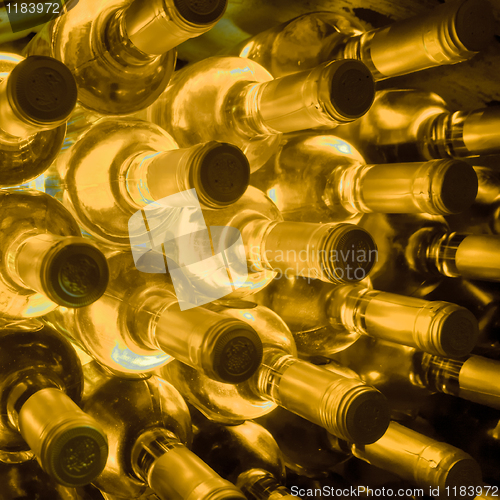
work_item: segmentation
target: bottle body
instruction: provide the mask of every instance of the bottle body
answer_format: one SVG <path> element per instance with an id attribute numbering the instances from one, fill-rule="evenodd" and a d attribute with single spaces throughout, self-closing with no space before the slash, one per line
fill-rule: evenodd
<path id="1" fill-rule="evenodd" d="M 2 173 L 0 187 L 7 187 L 26 182 L 37 177 L 49 167 L 57 155 L 63 143 L 66 130 L 66 122 L 76 101 L 76 86 L 69 70 L 58 63 L 54 68 L 49 67 L 45 58 L 26 59 L 14 54 L 0 53 L 0 71 L 3 75 L 0 79 L 0 102 L 2 118 L 0 120 L 0 158 Z M 22 104 L 12 104 L 13 97 L 17 101 L 16 92 L 11 89 L 15 75 L 14 68 L 24 66 L 24 73 L 31 71 L 33 80 L 43 87 L 41 89 L 31 88 L 28 81 L 21 82 L 27 93 L 36 94 L 42 103 L 39 111 L 25 100 Z M 56 107 L 65 102 L 65 109 L 58 109 L 62 114 L 51 122 L 47 120 L 48 112 L 44 118 L 42 108 L 46 105 Z M 54 93 L 61 93 L 57 96 L 52 95 L 48 91 L 44 97 L 44 78 L 51 74 L 58 86 Z M 28 115 L 23 108 L 31 107 Z M 63 83 L 62 72 L 68 81 Z M 57 61 L 49 61 L 51 67 Z M 41 115 L 37 121 L 35 115 Z"/>

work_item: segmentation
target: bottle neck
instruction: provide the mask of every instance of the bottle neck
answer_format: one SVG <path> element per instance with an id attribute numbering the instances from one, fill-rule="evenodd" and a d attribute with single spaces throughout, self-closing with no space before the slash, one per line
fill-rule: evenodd
<path id="1" fill-rule="evenodd" d="M 391 472 L 424 488 L 440 488 L 442 492 L 450 484 L 461 484 L 469 486 L 481 486 L 481 474 L 479 466 L 471 456 L 460 450 L 446 443 L 438 442 L 421 434 L 407 428 L 395 422 L 391 422 L 387 431 L 377 442 L 364 446 L 352 445 L 351 449 L 354 456 L 384 470 Z"/>
<path id="2" fill-rule="evenodd" d="M 461 357 L 469 354 L 476 343 L 479 333 L 476 319 L 468 310 L 451 303 L 436 301 L 430 301 L 368 289 L 361 286 L 344 285 L 335 290 L 331 295 L 327 304 L 327 314 L 333 321 L 342 323 L 347 330 L 356 332 L 380 339 L 417 348 L 423 351 L 442 356 Z"/>
<path id="3" fill-rule="evenodd" d="M 281 485 L 272 474 L 261 469 L 253 469 L 242 474 L 238 478 L 237 485 L 245 495 L 248 498 L 256 500 L 291 500 L 295 498 L 287 488 Z"/>
<path id="4" fill-rule="evenodd" d="M 334 171 L 327 184 L 324 197 L 330 205 L 336 205 L 337 199 L 345 209 L 352 213 L 426 213 L 436 215 L 448 215 L 462 212 L 472 204 L 477 193 L 477 177 L 473 168 L 463 162 L 450 160 L 434 160 L 426 162 L 420 162 L 372 165 L 354 165 Z"/>
<path id="5" fill-rule="evenodd" d="M 308 420 L 323 427 L 335 436 L 355 442 L 372 442 L 382 436 L 386 429 L 389 421 L 389 413 L 385 399 L 379 392 L 356 379 L 348 378 L 285 354 L 281 351 L 275 350 L 268 352 L 264 360 L 256 382 L 259 395 Z"/>
<path id="6" fill-rule="evenodd" d="M 414 355 L 415 363 L 415 380 L 421 385 L 426 387 L 432 391 L 442 392 L 456 396 L 481 404 L 495 408 L 500 408 L 500 392 L 496 383 L 500 369 L 500 362 L 473 355 L 464 360 L 453 360 L 419 353 Z"/>
<path id="7" fill-rule="evenodd" d="M 498 251 L 500 243 L 500 236 L 494 235 L 472 235 L 447 232 L 436 236 L 428 245 L 426 251 L 426 259 L 430 270 L 434 270 L 448 277 L 457 277 L 462 276 L 467 278 L 491 281 L 500 281 L 500 255 Z"/>
<path id="8" fill-rule="evenodd" d="M 23 233 L 10 244 L 6 252 L 7 271 L 10 278 L 16 285 L 33 290 L 43 294 L 57 304 L 67 307 L 79 307 L 90 304 L 99 298 L 104 292 L 108 283 L 109 273 L 106 261 L 102 253 L 86 239 L 80 237 L 60 236 L 50 233 L 39 233 L 34 230 Z"/>
<path id="9" fill-rule="evenodd" d="M 374 85 L 371 75 L 365 66 L 355 61 L 333 61 L 319 66 L 312 70 L 297 73 L 263 83 L 235 85 L 229 94 L 226 108 L 231 115 L 234 125 L 242 136 L 252 137 L 258 135 L 268 135 L 298 131 L 318 127 L 332 127 L 353 121 L 367 112 L 374 98 Z"/>
<path id="10" fill-rule="evenodd" d="M 171 293 L 167 296 L 153 296 L 143 301 L 140 307 L 133 310 L 134 326 L 131 330 L 140 334 L 143 345 L 155 349 L 160 349 L 182 362 L 205 373 L 209 378 L 225 383 L 238 383 L 248 379 L 258 367 L 262 359 L 262 344 L 256 332 L 244 322 L 224 316 L 200 307 L 190 309 L 189 313 L 181 309 L 175 295 Z"/>
<path id="11" fill-rule="evenodd" d="M 410 73 L 437 66 L 459 63 L 470 58 L 489 44 L 493 37 L 493 28 L 491 16 L 491 8 L 487 2 L 470 0 L 459 2 L 450 2 L 442 5 L 428 13 L 398 22 L 384 28 L 381 28 L 350 38 L 344 46 L 337 49 L 335 54 L 360 60 L 366 64 L 374 76 L 375 81 Z"/>
<path id="12" fill-rule="evenodd" d="M 242 493 L 233 485 L 219 476 L 184 445 L 177 436 L 163 428 L 156 428 L 143 432 L 132 447 L 132 467 L 136 476 L 150 486 L 161 500 L 188 500 L 201 500 L 205 498 L 222 499 L 230 497 L 244 500 Z"/>
<path id="13" fill-rule="evenodd" d="M 242 229 L 242 235 L 245 246 L 247 258 L 252 265 L 252 270 L 272 270 L 280 272 L 280 277 L 300 276 L 335 283 L 341 283 L 349 281 L 359 281 L 365 278 L 375 261 L 377 252 L 370 236 L 355 225 L 349 224 L 324 224 L 293 222 L 276 222 L 265 219 L 256 219 L 246 224 Z"/>

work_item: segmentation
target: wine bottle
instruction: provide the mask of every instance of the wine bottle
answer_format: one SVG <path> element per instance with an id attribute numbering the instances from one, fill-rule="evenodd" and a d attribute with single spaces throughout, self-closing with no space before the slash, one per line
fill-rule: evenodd
<path id="1" fill-rule="evenodd" d="M 144 380 L 130 380 L 115 377 L 103 379 L 102 383 L 98 383 L 84 403 L 84 410 L 102 424 L 108 436 L 110 454 L 104 470 L 94 483 L 103 492 L 132 499 L 139 498 L 148 485 L 161 500 L 176 499 L 230 498 L 245 500 L 243 494 L 233 485 L 219 476 L 189 449 L 192 439 L 192 431 L 189 410 L 179 393 L 168 383 L 155 377 Z"/>
<path id="2" fill-rule="evenodd" d="M 108 268 L 104 255 L 92 242 L 81 237 L 80 230 L 68 211 L 57 201 L 46 194 L 34 191 L 23 192 L 12 189 L 0 190 L 0 239 L 2 243 L 3 259 L 0 267 L 1 285 L 0 315 L 11 319 L 41 316 L 55 309 L 58 305 L 70 308 L 82 307 L 96 301 L 105 291 L 108 281 Z"/>
<path id="3" fill-rule="evenodd" d="M 225 424 L 235 424 L 267 414 L 279 405 L 327 429 L 336 436 L 351 435 L 353 441 L 361 443 L 374 442 L 385 432 L 388 422 L 386 402 L 379 392 L 359 381 L 329 371 L 297 358 L 293 337 L 283 321 L 273 312 L 265 307 L 243 301 L 226 302 L 218 304 L 211 304 L 210 308 L 228 316 L 241 319 L 252 325 L 261 338 L 264 348 L 262 364 L 252 378 L 243 383 L 232 385 L 222 384 L 209 379 L 199 372 L 175 360 L 160 368 L 160 374 L 175 386 L 188 401 L 210 419 Z"/>
<path id="4" fill-rule="evenodd" d="M 429 491 L 433 497 L 444 498 L 452 496 L 454 487 L 459 491 L 461 487 L 467 490 L 462 497 L 472 499 L 476 496 L 476 488 L 482 485 L 482 477 L 481 470 L 478 464 L 470 455 L 459 449 L 446 443 L 437 441 L 410 429 L 396 422 L 391 422 L 385 434 L 376 442 L 372 444 L 361 446 L 355 444 L 342 442 L 332 436 L 332 447 L 351 452 L 354 456 L 373 465 L 396 474 L 402 478 L 410 481 L 425 491 Z"/>
<path id="5" fill-rule="evenodd" d="M 142 273 L 135 268 L 131 253 L 114 251 L 106 254 L 110 270 L 110 282 L 104 295 L 90 306 L 76 310 L 64 308 L 52 312 L 42 317 L 43 321 L 73 340 L 101 364 L 120 376 L 136 377 L 170 361 L 173 357 L 203 372 L 209 377 L 224 383 L 238 383 L 250 378 L 257 369 L 262 359 L 262 342 L 253 328 L 244 321 L 229 318 L 202 308 L 182 310 L 168 275 L 152 273 Z"/>
<path id="6" fill-rule="evenodd" d="M 77 91 L 74 77 L 65 65 L 50 57 L 36 56 L 26 58 L 13 54 L 0 52 L 0 187 L 12 186 L 26 182 L 37 177 L 49 167 L 58 153 L 63 143 L 66 130 L 66 124 L 76 103 Z"/>
<path id="7" fill-rule="evenodd" d="M 243 153 L 232 145 L 213 141 L 179 150 L 173 139 L 156 125 L 139 120 L 103 118 L 99 120 L 72 145 L 62 153 L 39 181 L 41 189 L 53 195 L 67 207 L 84 230 L 99 240 L 118 246 L 130 248 L 129 221 L 132 215 L 149 204 L 167 197 L 194 188 L 201 205 L 206 208 L 216 209 L 226 207 L 239 199 L 248 187 L 249 177 L 249 164 Z"/>
<path id="8" fill-rule="evenodd" d="M 282 133 L 308 129 L 323 126 L 333 127 L 350 122 L 360 117 L 370 108 L 374 94 L 374 83 L 368 68 L 358 61 L 346 60 L 329 62 L 310 70 L 276 80 L 260 65 L 246 59 L 230 57 L 212 57 L 180 69 L 175 73 L 167 89 L 148 110 L 148 118 L 171 134 L 181 147 L 188 147 L 198 143 L 213 140 L 225 141 L 240 147 L 249 159 L 252 172 L 261 167 L 277 150 Z"/>
<path id="9" fill-rule="evenodd" d="M 227 0 L 216 0 L 212 2 L 202 2 L 171 0 L 166 3 L 161 0 L 143 1 L 114 0 L 110 2 L 105 0 L 88 0 L 75 4 L 68 12 L 45 25 L 24 50 L 24 54 L 51 56 L 63 62 L 74 73 L 78 87 L 78 98 L 82 106 L 105 115 L 126 115 L 145 108 L 154 102 L 165 88 L 174 70 L 176 58 L 175 47 L 184 41 L 208 31 L 222 16 L 227 5 Z"/>
<path id="10" fill-rule="evenodd" d="M 81 398 L 83 377 L 81 365 L 76 354 L 69 343 L 49 328 L 34 323 L 20 324 L 0 329 L 0 391 L 2 395 L 0 430 L 0 457 L 3 462 L 22 462 L 34 455 L 44 471 L 60 484 L 68 486 L 80 486 L 92 482 L 103 470 L 108 452 L 106 435 L 99 424 L 77 406 Z"/>
<path id="11" fill-rule="evenodd" d="M 288 500 L 292 498 L 290 491 L 284 486 L 285 476 L 285 467 L 280 449 L 270 433 L 255 422 L 247 421 L 237 426 L 227 426 L 210 421 L 191 406 L 190 410 L 194 427 L 193 452 L 197 455 L 223 477 L 239 487 L 249 497 L 258 500 L 267 500 L 284 497 Z"/>
<path id="12" fill-rule="evenodd" d="M 500 242 L 500 235 L 477 235 L 451 232 L 442 217 L 420 214 L 365 214 L 360 219 L 357 225 L 368 231 L 374 239 L 378 250 L 378 259 L 370 273 L 370 278 L 374 289 L 411 296 L 424 297 L 446 278 L 462 278 L 490 281 L 500 281 L 500 263 L 498 249 Z"/>
<path id="13" fill-rule="evenodd" d="M 500 408 L 500 398 L 496 380 L 500 365 L 498 361 L 475 355 L 471 355 L 458 360 L 440 357 L 421 352 L 416 349 L 366 337 L 362 337 L 354 344 L 344 351 L 337 353 L 333 356 L 335 360 L 355 371 L 363 381 L 379 389 L 389 400 L 395 410 L 410 415 L 422 405 L 426 394 L 441 392 L 494 408 Z"/>
<path id="14" fill-rule="evenodd" d="M 358 24 L 336 12 L 317 12 L 307 13 L 263 32 L 243 42 L 231 50 L 231 54 L 249 58 L 263 65 L 275 78 L 311 68 L 331 59 L 352 58 L 361 61 L 369 67 L 376 80 L 380 80 L 410 73 L 437 66 L 453 64 L 468 60 L 493 41 L 494 27 L 491 7 L 487 1 L 459 0 L 441 5 L 427 13 L 397 22 L 389 26 L 365 32 Z"/>
<path id="15" fill-rule="evenodd" d="M 393 89 L 377 92 L 374 102 L 368 113 L 359 120 L 335 131 L 341 138 L 350 142 L 360 151 L 368 162 L 397 162 L 427 160 L 445 158 L 464 158 L 492 154 L 500 151 L 500 139 L 497 132 L 500 119 L 500 107 L 496 106 L 469 111 L 450 111 L 445 101 L 435 93 L 418 90 Z"/>
<path id="16" fill-rule="evenodd" d="M 477 341 L 479 334 L 477 321 L 472 313 L 463 307 L 445 301 L 431 301 L 369 289 L 362 285 L 331 285 L 315 280 L 294 277 L 286 280 L 276 280 L 250 299 L 270 308 L 282 318 L 292 331 L 300 357 L 327 356 L 351 345 L 362 334 L 417 348 L 426 352 L 442 356 L 460 358 L 470 353 Z"/>
<path id="17" fill-rule="evenodd" d="M 286 220 L 295 220 L 305 222 L 327 222 L 342 221 L 362 213 L 378 212 L 387 213 L 426 213 L 436 215 L 446 215 L 462 212 L 471 206 L 475 199 L 478 188 L 477 176 L 473 168 L 462 161 L 449 159 L 407 163 L 366 165 L 358 151 L 348 143 L 332 135 L 302 134 L 289 135 L 283 141 L 277 154 L 251 177 L 251 184 L 264 192 L 273 199 Z"/>

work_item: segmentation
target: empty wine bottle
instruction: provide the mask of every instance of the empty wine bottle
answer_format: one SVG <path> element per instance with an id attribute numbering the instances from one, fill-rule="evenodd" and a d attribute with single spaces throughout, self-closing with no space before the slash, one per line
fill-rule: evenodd
<path id="1" fill-rule="evenodd" d="M 374 94 L 374 83 L 369 70 L 361 62 L 348 60 L 325 63 L 311 70 L 279 79 L 273 80 L 270 74 L 258 64 L 243 58 L 225 57 L 212 57 L 188 66 L 175 73 L 167 89 L 148 110 L 148 118 L 171 134 L 181 147 L 188 147 L 198 143 L 213 140 L 226 141 L 241 148 L 248 158 L 253 172 L 262 166 L 277 150 L 281 133 L 308 129 L 321 126 L 333 127 L 352 121 L 361 116 L 370 108 Z"/>
<path id="2" fill-rule="evenodd" d="M 394 473 L 403 478 L 410 481 L 425 491 L 432 491 L 431 496 L 444 499 L 455 496 L 454 490 L 467 489 L 463 494 L 464 498 L 473 499 L 476 495 L 476 488 L 482 485 L 482 477 L 481 470 L 478 464 L 470 455 L 459 449 L 446 443 L 437 441 L 403 426 L 396 422 L 391 422 L 385 434 L 375 443 L 363 446 L 339 441 L 337 438 L 331 437 L 332 447 L 352 453 L 356 457 L 371 464 Z"/>
<path id="3" fill-rule="evenodd" d="M 377 80 L 406 74 L 432 67 L 458 63 L 469 59 L 493 41 L 494 27 L 491 5 L 483 0 L 457 0 L 439 6 L 430 12 L 404 20 L 398 21 L 389 26 L 365 32 L 358 24 L 335 12 L 317 12 L 307 13 L 263 32 L 238 45 L 230 54 L 249 58 L 264 66 L 275 78 L 314 67 L 328 60 L 343 58 L 355 58 L 366 64 Z"/>
<path id="4" fill-rule="evenodd" d="M 33 322 L 33 324 L 20 324 L 0 329 L 0 389 L 1 397 L 0 446 L 0 459 L 5 462 L 21 462 L 34 455 L 45 472 L 54 478 L 58 483 L 69 486 L 77 486 L 91 483 L 103 470 L 107 456 L 107 439 L 100 425 L 91 417 L 83 412 L 74 401 L 80 402 L 83 380 L 82 369 L 77 356 L 68 341 L 63 339 L 49 328 Z"/>
<path id="5" fill-rule="evenodd" d="M 97 300 L 105 291 L 108 281 L 108 269 L 104 254 L 90 241 L 83 238 L 76 223 L 64 206 L 48 195 L 34 191 L 23 192 L 12 189 L 0 190 L 0 240 L 2 241 L 3 261 L 0 267 L 1 287 L 0 315 L 9 318 L 37 317 L 53 310 L 59 305 L 71 308 L 83 307 Z"/>
<path id="6" fill-rule="evenodd" d="M 202 371 L 209 377 L 225 383 L 237 383 L 249 379 L 257 369 L 262 359 L 262 342 L 252 327 L 243 321 L 227 317 L 202 308 L 182 310 L 168 275 L 152 273 L 142 273 L 135 268 L 131 252 L 107 252 L 110 271 L 110 282 L 104 295 L 89 307 L 80 308 L 75 315 L 75 310 L 66 308 L 57 310 L 43 317 L 43 321 L 72 339 L 100 363 L 112 371 L 123 376 L 138 376 L 170 361 L 172 356 Z"/>
<path id="7" fill-rule="evenodd" d="M 366 165 L 361 156 L 350 144 L 332 135 L 295 134 L 286 136 L 277 155 L 251 176 L 251 184 L 263 191 L 275 202 L 286 220 L 295 220 L 305 222 L 325 222 L 342 221 L 361 213 L 377 212 L 388 213 L 427 213 L 435 215 L 445 215 L 462 212 L 471 206 L 476 196 L 478 180 L 474 169 L 463 161 L 446 159 L 423 162 Z"/>
<path id="8" fill-rule="evenodd" d="M 219 474 L 238 486 L 245 494 L 256 500 L 266 500 L 284 497 L 288 499 L 292 498 L 290 491 L 284 486 L 285 474 L 285 467 L 280 449 L 270 433 L 261 426 L 254 422 L 248 421 L 236 426 L 228 426 L 210 421 L 195 409 L 190 408 L 194 428 L 193 451 Z"/>
<path id="9" fill-rule="evenodd" d="M 398 90 L 377 91 L 373 105 L 366 115 L 359 120 L 334 131 L 342 138 L 352 143 L 363 155 L 368 162 L 394 162 L 426 160 L 444 158 L 463 158 L 491 154 L 500 151 L 500 137 L 498 133 L 498 125 L 500 121 L 500 107 L 496 106 L 469 111 L 450 111 L 445 101 L 434 93 L 418 90 Z"/>
<path id="10" fill-rule="evenodd" d="M 276 280 L 250 299 L 270 308 L 282 318 L 293 333 L 299 354 L 303 356 L 328 356 L 351 345 L 362 334 L 413 347 L 432 354 L 459 358 L 470 353 L 477 341 L 479 333 L 477 322 L 473 314 L 463 307 L 445 301 L 431 301 L 368 289 L 362 285 L 331 285 L 315 280 L 294 277 L 289 279 Z"/>
<path id="11" fill-rule="evenodd" d="M 45 25 L 25 49 L 24 54 L 51 56 L 65 63 L 74 74 L 78 85 L 78 99 L 84 107 L 103 114 L 124 115 L 143 109 L 153 103 L 165 88 L 174 70 L 176 55 L 175 47 L 184 41 L 208 31 L 222 16 L 227 5 L 227 0 L 206 1 L 202 2 L 171 0 L 167 3 L 160 0 L 149 1 L 137 0 L 132 1 L 118 0 L 88 0 L 84 2 L 76 2 L 68 12 Z"/>
<path id="12" fill-rule="evenodd" d="M 368 231 L 374 239 L 378 250 L 378 259 L 370 273 L 370 278 L 374 289 L 412 296 L 424 297 L 433 290 L 445 277 L 452 278 L 461 277 L 489 281 L 500 281 L 500 256 L 499 251 L 500 235 L 475 235 L 451 232 L 443 218 L 436 216 L 403 214 L 366 214 L 360 218 L 358 225 Z"/>
<path id="13" fill-rule="evenodd" d="M 376 387 L 387 397 L 395 411 L 412 416 L 422 405 L 428 393 L 442 392 L 494 408 L 500 408 L 500 399 L 498 387 L 496 382 L 500 368 L 498 361 L 475 355 L 470 355 L 459 360 L 455 360 L 427 354 L 410 347 L 402 346 L 389 342 L 363 337 L 344 351 L 337 353 L 333 356 L 335 360 L 355 371 L 363 381 Z M 397 418 L 395 412 L 392 417 Z"/>
<path id="14" fill-rule="evenodd" d="M 386 402 L 379 392 L 359 381 L 329 371 L 297 358 L 295 345 L 290 331 L 279 317 L 267 308 L 243 301 L 227 302 L 223 305 L 210 304 L 210 308 L 228 316 L 238 318 L 249 323 L 261 337 L 264 347 L 263 362 L 253 377 L 244 383 L 232 385 L 222 384 L 209 379 L 199 372 L 175 360 L 160 368 L 160 374 L 174 385 L 188 401 L 210 419 L 223 423 L 238 423 L 267 414 L 279 405 L 325 428 L 337 436 L 352 436 L 353 441 L 361 443 L 374 442 L 385 432 L 389 421 Z"/>
<path id="15" fill-rule="evenodd" d="M 41 189 L 62 201 L 85 231 L 101 241 L 130 248 L 129 229 L 129 220 L 133 214 L 150 203 L 189 189 L 195 189 L 201 205 L 213 209 L 226 207 L 239 199 L 248 187 L 249 177 L 249 164 L 244 154 L 237 148 L 231 145 L 214 141 L 179 150 L 174 140 L 159 127 L 151 123 L 136 120 L 104 118 L 98 121 L 58 158 L 54 164 L 39 182 Z"/>
<path id="16" fill-rule="evenodd" d="M 76 103 L 77 91 L 74 77 L 66 66 L 53 58 L 38 56 L 24 58 L 18 55 L 0 52 L 0 187 L 13 186 L 34 179 L 47 169 L 57 155 L 63 143 L 66 130 L 66 124 Z"/>
<path id="17" fill-rule="evenodd" d="M 108 436 L 110 453 L 106 466 L 101 474 L 93 483 L 103 492 L 132 499 L 139 498 L 148 485 L 161 500 L 180 499 L 202 500 L 208 498 L 220 499 L 227 498 L 245 500 L 243 494 L 233 485 L 219 476 L 188 448 L 192 441 L 192 431 L 189 411 L 180 394 L 168 383 L 155 377 L 144 380 L 129 380 L 112 377 L 99 382 L 84 403 L 84 410 L 102 424 Z"/>

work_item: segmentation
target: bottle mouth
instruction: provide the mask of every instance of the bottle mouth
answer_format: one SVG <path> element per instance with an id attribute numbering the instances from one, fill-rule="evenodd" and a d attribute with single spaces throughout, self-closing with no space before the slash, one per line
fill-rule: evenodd
<path id="1" fill-rule="evenodd" d="M 353 60 L 342 60 L 333 62 L 327 67 L 330 72 L 330 102 L 334 109 L 334 114 L 344 121 L 352 121 L 364 115 L 370 108 L 373 102 L 375 95 L 375 85 L 373 77 L 370 71 L 366 65 L 359 61 Z"/>
<path id="2" fill-rule="evenodd" d="M 90 244 L 84 243 L 71 243 L 59 249 L 46 259 L 44 270 L 44 280 L 45 286 L 44 291 L 48 298 L 61 306 L 74 308 L 87 306 L 100 298 L 105 292 L 109 279 L 109 270 L 106 259 L 100 250 Z"/>
<path id="3" fill-rule="evenodd" d="M 468 0 L 461 4 L 456 14 L 454 22 L 455 33 L 460 43 L 469 51 L 476 52 L 483 50 L 494 40 L 494 17 L 491 6 L 486 0 Z"/>
<path id="4" fill-rule="evenodd" d="M 16 65 L 9 75 L 7 83 L 7 91 L 13 102 L 15 109 L 25 118 L 38 124 L 44 124 L 64 122 L 69 118 L 76 104 L 77 98 L 77 87 L 75 79 L 70 71 L 61 61 L 45 56 L 30 56 Z"/>
<path id="5" fill-rule="evenodd" d="M 212 360 L 213 366 L 213 370 L 221 382 L 233 384 L 244 382 L 250 378 L 257 370 L 262 362 L 263 350 L 262 342 L 258 334 L 251 328 L 244 325 L 234 325 L 231 329 L 225 331 L 217 340 L 214 347 Z"/>
<path id="6" fill-rule="evenodd" d="M 217 21 L 224 13 L 228 4 L 228 0 L 174 0 L 174 4 L 177 9 L 179 15 L 186 21 L 196 24 L 211 24 Z"/>
<path id="7" fill-rule="evenodd" d="M 60 483 L 66 486 L 75 487 L 87 485 L 100 475 L 106 464 L 108 453 L 108 446 L 106 438 L 103 432 L 92 425 L 91 419 L 87 415 L 79 416 L 71 420 L 65 420 L 62 424 L 51 430 L 47 437 L 42 453 L 42 463 L 44 470 Z"/>
<path id="8" fill-rule="evenodd" d="M 215 143 L 215 146 L 205 153 L 200 161 L 197 173 L 198 175 L 198 183 L 202 192 L 200 194 L 202 198 L 207 198 L 209 205 L 213 208 L 221 208 L 238 201 L 245 192 L 248 187 L 250 178 L 250 165 L 248 159 L 240 149 L 230 144 L 222 143 Z"/>

